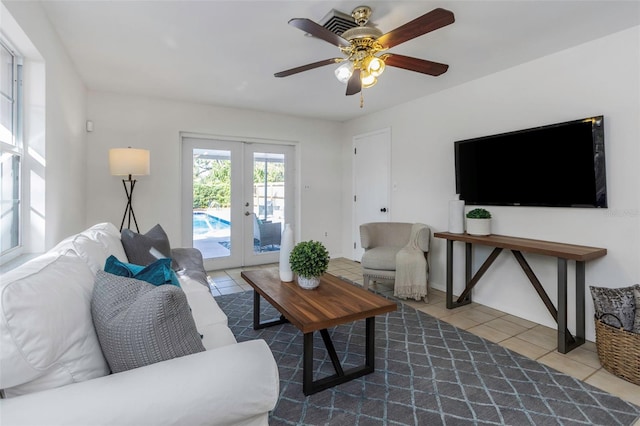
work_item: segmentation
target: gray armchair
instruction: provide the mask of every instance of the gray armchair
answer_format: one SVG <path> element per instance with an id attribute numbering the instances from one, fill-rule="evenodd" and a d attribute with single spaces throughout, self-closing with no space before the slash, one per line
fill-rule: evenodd
<path id="1" fill-rule="evenodd" d="M 259 220 L 254 212 L 253 216 L 254 222 L 254 241 L 256 246 L 260 249 L 267 246 L 273 247 L 275 245 L 279 246 L 281 242 L 281 233 L 282 231 L 280 222 L 267 222 Z"/>
<path id="2" fill-rule="evenodd" d="M 364 289 L 368 289 L 370 280 L 375 281 L 389 281 L 394 282 L 396 277 L 396 256 L 400 250 L 406 247 L 410 241 L 413 224 L 396 222 L 374 222 L 360 225 L 361 244 L 365 251 L 361 260 L 364 281 L 363 285 Z M 418 233 L 416 239 L 417 247 L 424 252 L 425 261 L 429 250 L 430 236 L 430 229 L 424 224 Z"/>

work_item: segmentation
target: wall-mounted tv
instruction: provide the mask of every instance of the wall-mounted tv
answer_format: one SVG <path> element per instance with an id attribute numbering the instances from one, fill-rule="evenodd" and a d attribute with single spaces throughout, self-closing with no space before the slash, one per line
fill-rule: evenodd
<path id="1" fill-rule="evenodd" d="M 583 119 L 455 142 L 456 191 L 467 205 L 491 205 L 607 208 L 604 138 L 604 116 L 596 116 Z"/>

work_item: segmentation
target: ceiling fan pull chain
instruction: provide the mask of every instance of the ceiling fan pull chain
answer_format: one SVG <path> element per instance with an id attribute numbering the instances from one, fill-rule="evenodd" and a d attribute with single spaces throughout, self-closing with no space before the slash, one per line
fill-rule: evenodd
<path id="1" fill-rule="evenodd" d="M 363 91 L 361 91 L 360 94 L 360 107 L 362 110 L 363 106 Z"/>

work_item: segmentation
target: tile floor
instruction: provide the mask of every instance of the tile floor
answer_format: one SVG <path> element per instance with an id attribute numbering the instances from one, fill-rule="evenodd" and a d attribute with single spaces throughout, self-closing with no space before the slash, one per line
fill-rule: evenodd
<path id="1" fill-rule="evenodd" d="M 501 345 L 521 354 L 611 393 L 636 405 L 640 405 L 640 387 L 617 377 L 602 368 L 597 357 L 595 342 L 588 342 L 565 355 L 556 351 L 556 330 L 476 303 L 451 310 L 445 308 L 445 293 L 438 290 L 430 289 L 429 303 L 410 301 L 405 302 L 414 308 Z M 251 267 L 208 272 L 211 279 L 211 292 L 215 296 L 250 290 L 250 286 L 239 276 L 243 270 L 276 266 L 272 264 Z M 343 258 L 331 259 L 328 272 L 345 278 L 362 285 L 363 280 L 359 263 Z M 392 284 L 376 284 L 379 291 L 384 294 L 393 294 Z M 640 426 L 640 420 L 634 425 Z"/>

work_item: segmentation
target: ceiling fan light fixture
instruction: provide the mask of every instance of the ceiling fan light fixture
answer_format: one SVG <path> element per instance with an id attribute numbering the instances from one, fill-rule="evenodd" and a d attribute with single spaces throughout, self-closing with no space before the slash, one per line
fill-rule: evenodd
<path id="1" fill-rule="evenodd" d="M 453 23 L 456 19 L 451 11 L 439 7 L 419 17 L 384 34 L 377 27 L 367 25 L 371 14 L 371 8 L 367 6 L 359 6 L 351 13 L 355 22 L 345 25 L 350 28 L 343 31 L 341 35 L 336 31 L 305 18 L 294 18 L 289 20 L 289 24 L 311 35 L 336 46 L 345 57 L 339 58 L 330 58 L 276 73 L 274 77 L 284 77 L 331 64 L 341 64 L 333 71 L 336 78 L 347 86 L 345 94 L 349 96 L 360 93 L 361 107 L 363 103 L 363 89 L 374 86 L 387 65 L 437 77 L 448 70 L 449 65 L 397 54 L 385 53 L 388 49 Z"/>
<path id="2" fill-rule="evenodd" d="M 362 87 L 365 88 L 369 88 L 373 86 L 377 83 L 377 78 L 366 70 L 362 70 L 361 73 L 361 79 Z"/>
<path id="3" fill-rule="evenodd" d="M 369 56 L 365 61 L 365 68 L 368 73 L 375 77 L 379 76 L 383 73 L 385 68 L 385 64 L 382 59 L 375 56 Z"/>
<path id="4" fill-rule="evenodd" d="M 349 80 L 353 73 L 354 67 L 353 62 L 348 61 L 341 64 L 334 72 L 336 77 L 341 83 L 346 84 Z"/>

